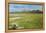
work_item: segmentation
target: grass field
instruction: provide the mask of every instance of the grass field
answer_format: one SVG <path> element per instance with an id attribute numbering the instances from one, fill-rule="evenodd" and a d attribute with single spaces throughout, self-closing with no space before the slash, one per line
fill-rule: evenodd
<path id="1" fill-rule="evenodd" d="M 36 13 L 15 13 L 13 14 L 9 14 L 9 30 L 11 28 L 15 25 L 16 25 L 16 29 L 39 29 L 43 28 L 43 16 L 40 12 L 40 14 Z"/>

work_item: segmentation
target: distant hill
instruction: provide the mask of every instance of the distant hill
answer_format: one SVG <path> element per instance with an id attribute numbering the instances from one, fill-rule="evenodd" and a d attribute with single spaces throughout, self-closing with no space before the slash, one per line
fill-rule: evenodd
<path id="1" fill-rule="evenodd" d="M 31 10 L 27 11 L 23 10 L 25 11 L 21 11 L 24 13 L 26 12 L 33 13 L 42 13 L 44 12 L 39 10 L 35 10 L 29 11 Z M 14 13 L 21 13 L 19 12 L 9 12 L 13 14 Z"/>

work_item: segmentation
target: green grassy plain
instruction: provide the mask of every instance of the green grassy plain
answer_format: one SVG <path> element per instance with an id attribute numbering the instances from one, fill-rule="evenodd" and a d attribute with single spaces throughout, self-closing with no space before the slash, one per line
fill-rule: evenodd
<path id="1" fill-rule="evenodd" d="M 41 14 L 35 13 L 16 13 L 12 14 L 9 14 L 9 28 L 13 28 L 11 27 L 15 24 L 17 28 L 18 29 L 39 29 L 43 28 L 43 14 L 39 13 Z M 21 27 L 22 28 L 20 28 L 20 27 Z"/>

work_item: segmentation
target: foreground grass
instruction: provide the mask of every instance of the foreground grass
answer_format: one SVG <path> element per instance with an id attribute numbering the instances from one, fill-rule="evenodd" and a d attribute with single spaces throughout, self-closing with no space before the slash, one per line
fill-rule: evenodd
<path id="1" fill-rule="evenodd" d="M 23 27 L 23 29 L 39 29 L 43 28 L 43 15 L 41 14 L 37 14 L 33 13 L 35 14 L 31 13 L 21 13 L 17 14 L 18 13 L 15 14 L 11 15 L 13 14 L 9 14 L 9 28 L 13 28 L 11 27 L 15 24 L 17 27 Z M 14 19 L 17 17 L 18 17 L 18 19 Z M 22 28 L 20 28 L 20 29 L 21 29 Z"/>

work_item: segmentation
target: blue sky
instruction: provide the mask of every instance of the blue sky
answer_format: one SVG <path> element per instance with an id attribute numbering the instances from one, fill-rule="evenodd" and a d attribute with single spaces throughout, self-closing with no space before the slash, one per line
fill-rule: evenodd
<path id="1" fill-rule="evenodd" d="M 24 10 L 28 11 L 29 10 L 42 10 L 42 6 L 40 5 L 33 5 L 21 4 L 9 4 L 9 11 L 12 12 L 20 12 Z"/>

